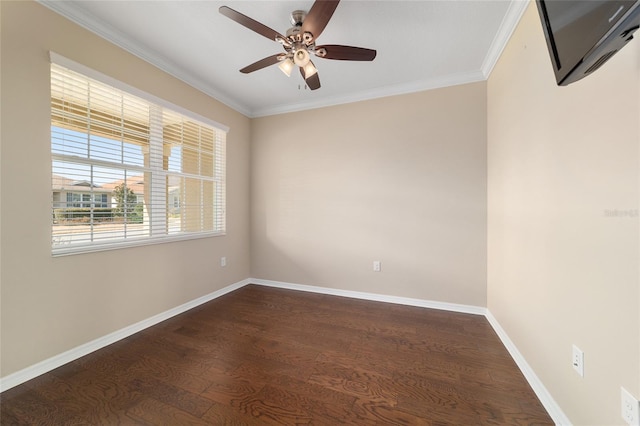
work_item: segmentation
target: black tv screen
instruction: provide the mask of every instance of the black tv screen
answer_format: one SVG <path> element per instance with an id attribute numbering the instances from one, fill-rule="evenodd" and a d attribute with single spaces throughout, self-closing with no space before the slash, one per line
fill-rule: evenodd
<path id="1" fill-rule="evenodd" d="M 633 38 L 633 34 L 640 26 L 640 0 L 536 0 L 543 27 L 556 79 L 558 85 L 567 85 L 585 77 L 599 68 Z"/>

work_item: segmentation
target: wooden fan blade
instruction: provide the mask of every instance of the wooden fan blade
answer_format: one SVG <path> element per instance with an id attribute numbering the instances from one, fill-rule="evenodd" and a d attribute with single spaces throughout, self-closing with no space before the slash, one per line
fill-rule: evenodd
<path id="1" fill-rule="evenodd" d="M 276 54 L 262 59 L 241 69 L 240 72 L 247 74 L 275 64 L 279 62 L 278 58 L 283 54 Z"/>
<path id="2" fill-rule="evenodd" d="M 326 59 L 360 61 L 371 61 L 376 57 L 377 51 L 370 49 L 357 47 L 338 45 L 325 45 L 321 46 L 317 46 L 315 50 L 326 49 L 326 56 L 318 56 Z"/>
<path id="3" fill-rule="evenodd" d="M 303 78 L 304 78 L 307 85 L 311 90 L 315 90 L 321 87 L 318 72 L 317 72 L 308 78 L 306 77 L 305 72 L 303 67 L 299 67 L 300 71 Z"/>
<path id="4" fill-rule="evenodd" d="M 316 40 L 323 31 L 328 23 L 339 3 L 339 0 L 316 0 L 309 11 L 303 22 L 301 29 L 302 33 L 307 32 L 311 33 Z"/>
<path id="5" fill-rule="evenodd" d="M 219 12 L 224 15 L 251 30 L 271 40 L 276 41 L 276 37 L 280 37 L 286 41 L 286 37 L 276 31 L 253 19 L 226 6 L 219 7 Z"/>

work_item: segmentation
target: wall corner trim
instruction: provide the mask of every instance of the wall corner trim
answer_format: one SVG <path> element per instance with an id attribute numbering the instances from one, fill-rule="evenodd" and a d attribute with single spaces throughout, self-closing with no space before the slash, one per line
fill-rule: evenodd
<path id="1" fill-rule="evenodd" d="M 191 309 L 249 284 L 251 280 L 245 279 L 193 300 L 106 335 L 71 349 L 4 377 L 0 377 L 0 393 L 5 391 L 81 357 L 107 346 L 163 321 L 187 311 Z"/>
<path id="2" fill-rule="evenodd" d="M 496 319 L 487 308 L 485 316 L 516 363 L 542 404 L 549 414 L 556 425 L 563 425 L 570 426 L 571 422 L 556 402 L 520 352 Z"/>

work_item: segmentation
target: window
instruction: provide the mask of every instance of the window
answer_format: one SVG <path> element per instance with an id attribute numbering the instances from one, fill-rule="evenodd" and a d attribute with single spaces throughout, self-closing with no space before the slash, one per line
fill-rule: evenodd
<path id="1" fill-rule="evenodd" d="M 83 67 L 52 53 L 51 80 L 52 228 L 52 254 L 57 255 L 108 249 L 133 245 L 225 234 L 225 149 L 227 128 L 130 88 L 111 80 L 94 72 L 97 79 L 71 69 Z"/>
<path id="2" fill-rule="evenodd" d="M 67 200 L 66 205 L 60 206 L 59 204 L 55 207 L 60 208 L 70 207 L 85 208 L 89 208 L 93 207 L 100 208 L 107 208 L 107 194 L 103 193 L 82 193 L 66 192 L 66 198 Z"/>

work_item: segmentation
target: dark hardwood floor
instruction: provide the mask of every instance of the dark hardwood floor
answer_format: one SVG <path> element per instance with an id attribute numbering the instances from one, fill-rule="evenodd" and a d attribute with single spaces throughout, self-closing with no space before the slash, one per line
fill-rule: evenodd
<path id="1" fill-rule="evenodd" d="M 5 425 L 85 425 L 89 424 L 158 425 L 242 425 L 301 424 L 331 425 L 350 424 L 446 425 L 531 425 L 554 424 L 485 318 L 478 316 L 249 285 L 173 318 L 0 394 L 0 424 Z"/>

